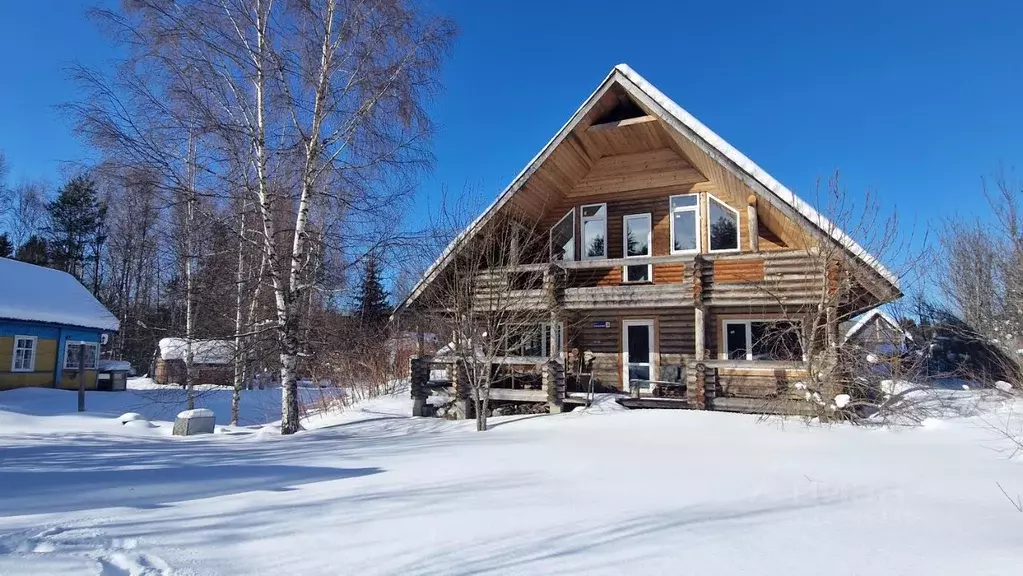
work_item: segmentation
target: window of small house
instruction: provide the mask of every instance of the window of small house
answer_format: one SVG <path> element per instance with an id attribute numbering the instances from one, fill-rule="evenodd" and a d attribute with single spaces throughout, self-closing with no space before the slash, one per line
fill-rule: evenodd
<path id="1" fill-rule="evenodd" d="M 799 361 L 804 359 L 799 334 L 800 326 L 797 322 L 765 320 L 726 320 L 723 328 L 724 358 L 735 360 Z"/>
<path id="2" fill-rule="evenodd" d="M 99 347 L 97 343 L 68 341 L 65 348 L 64 365 L 64 369 L 69 370 L 80 370 L 79 363 L 80 348 L 85 347 L 84 359 L 85 363 L 82 369 L 89 370 L 95 370 L 97 366 Z"/>
<path id="3" fill-rule="evenodd" d="M 35 369 L 35 365 L 37 345 L 37 338 L 34 336 L 15 335 L 14 340 L 14 353 L 12 363 L 12 372 L 33 372 Z"/>
<path id="4" fill-rule="evenodd" d="M 561 220 L 550 229 L 550 248 L 552 261 L 575 261 L 575 214 L 574 209 L 566 213 Z"/>
<path id="5" fill-rule="evenodd" d="M 699 196 L 695 194 L 673 196 L 670 198 L 672 253 L 694 253 L 698 251 L 699 223 Z"/>
<path id="6" fill-rule="evenodd" d="M 711 252 L 739 250 L 739 217 L 738 212 L 710 195 L 708 195 L 709 236 Z"/>
<path id="7" fill-rule="evenodd" d="M 624 236 L 623 234 L 624 254 L 626 259 L 651 256 L 651 214 L 636 214 L 624 216 L 623 221 Z M 649 282 L 652 278 L 652 267 L 649 263 L 641 265 L 628 265 L 624 267 L 623 274 L 624 282 Z"/>
<path id="8" fill-rule="evenodd" d="M 606 224 L 607 210 L 606 204 L 599 204 L 595 205 L 586 205 L 581 207 L 583 248 L 582 259 L 595 259 L 607 257 L 606 232 L 607 228 Z"/>

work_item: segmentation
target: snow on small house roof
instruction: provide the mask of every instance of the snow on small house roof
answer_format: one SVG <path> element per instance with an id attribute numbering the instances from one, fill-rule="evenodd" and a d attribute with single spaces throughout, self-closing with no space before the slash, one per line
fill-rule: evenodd
<path id="1" fill-rule="evenodd" d="M 884 321 L 903 334 L 907 339 L 912 340 L 912 336 L 905 331 L 899 323 L 891 316 L 879 308 L 875 308 L 859 317 L 846 331 L 841 342 L 845 342 L 870 322 L 874 317 L 881 317 Z"/>
<path id="2" fill-rule="evenodd" d="M 776 180 L 760 167 L 664 94 L 626 64 L 618 64 L 568 120 L 484 212 L 450 242 L 397 309 L 401 309 L 415 299 L 432 279 L 446 264 L 457 246 L 478 232 L 482 225 L 518 191 L 538 167 L 578 124 L 605 88 L 612 82 L 618 82 L 627 92 L 652 104 L 653 113 L 698 145 L 722 159 L 721 165 L 741 176 L 750 186 L 764 194 L 766 200 L 790 209 L 830 236 L 852 254 L 870 267 L 897 289 L 900 280 L 872 255 L 809 204 Z"/>
<path id="3" fill-rule="evenodd" d="M 227 340 L 191 340 L 192 347 L 193 363 L 198 364 L 221 365 L 231 364 L 234 353 L 234 342 Z M 188 340 L 181 338 L 164 338 L 159 341 L 158 345 L 160 352 L 160 357 L 164 360 L 185 360 L 188 348 Z"/>
<path id="4" fill-rule="evenodd" d="M 65 272 L 0 257 L 0 319 L 38 322 L 110 331 L 118 331 L 119 320 L 83 286 L 76 278 Z"/>
<path id="5" fill-rule="evenodd" d="M 130 362 L 126 361 L 102 359 L 99 362 L 99 371 L 131 371 L 131 366 Z"/>

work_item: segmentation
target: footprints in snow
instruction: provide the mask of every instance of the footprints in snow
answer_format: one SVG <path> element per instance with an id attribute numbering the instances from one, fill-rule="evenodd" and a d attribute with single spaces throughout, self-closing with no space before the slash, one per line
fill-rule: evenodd
<path id="1" fill-rule="evenodd" d="M 81 560 L 85 566 L 91 564 L 100 576 L 173 576 L 173 571 L 161 558 L 138 549 L 138 540 L 134 538 L 108 538 L 96 530 L 54 526 L 40 532 L 24 531 L 0 535 L 0 564 L 3 556 L 17 556 L 24 560 L 36 555 L 45 560 L 60 559 Z"/>

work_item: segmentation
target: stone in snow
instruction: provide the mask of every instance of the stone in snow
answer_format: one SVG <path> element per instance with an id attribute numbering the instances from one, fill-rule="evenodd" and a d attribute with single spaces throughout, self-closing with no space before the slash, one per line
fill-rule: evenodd
<path id="1" fill-rule="evenodd" d="M 213 411 L 205 408 L 186 410 L 179 413 L 175 421 L 172 433 L 173 435 L 184 436 L 200 434 L 210 434 L 214 433 L 215 427 L 215 415 Z"/>
<path id="2" fill-rule="evenodd" d="M 132 412 L 127 412 L 129 413 L 122 414 L 118 419 L 122 425 L 132 421 L 140 420 L 144 420 L 144 417 L 140 414 Z"/>
<path id="3" fill-rule="evenodd" d="M 1010 392 L 1013 387 L 1010 383 L 1003 381 L 998 381 L 993 385 L 1002 392 Z"/>

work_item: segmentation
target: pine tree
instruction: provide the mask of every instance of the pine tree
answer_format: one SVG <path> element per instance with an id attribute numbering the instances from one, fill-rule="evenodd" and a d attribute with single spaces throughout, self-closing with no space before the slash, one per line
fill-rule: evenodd
<path id="1" fill-rule="evenodd" d="M 2 233 L 4 234 L 0 234 L 0 258 L 9 258 L 12 256 L 14 249 L 11 241 L 7 233 Z"/>
<path id="2" fill-rule="evenodd" d="M 357 297 L 357 311 L 362 328 L 370 335 L 376 337 L 382 336 L 391 312 L 388 296 L 381 281 L 377 258 L 371 254 L 366 261 Z"/>
<path id="3" fill-rule="evenodd" d="M 98 199 L 95 184 L 88 176 L 75 176 L 60 189 L 57 199 L 47 204 L 50 222 L 47 230 L 49 238 L 50 255 L 53 267 L 69 272 L 84 281 L 87 260 L 94 263 L 93 279 L 94 285 L 98 285 L 98 265 L 101 249 L 106 238 L 105 227 L 106 207 Z"/>
<path id="4" fill-rule="evenodd" d="M 49 266 L 50 262 L 49 247 L 47 241 L 43 238 L 37 235 L 33 235 L 21 246 L 17 248 L 15 259 L 28 263 L 43 266 Z"/>

